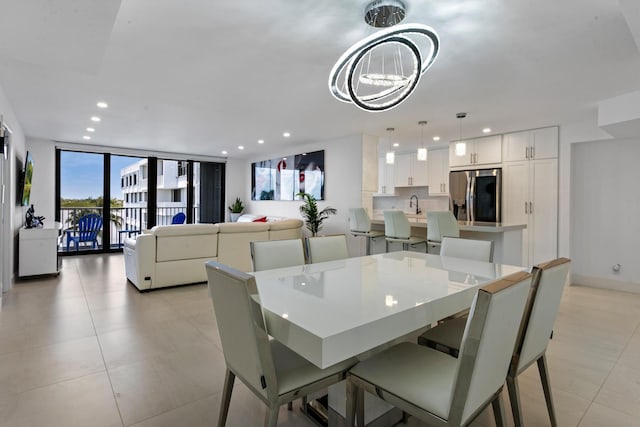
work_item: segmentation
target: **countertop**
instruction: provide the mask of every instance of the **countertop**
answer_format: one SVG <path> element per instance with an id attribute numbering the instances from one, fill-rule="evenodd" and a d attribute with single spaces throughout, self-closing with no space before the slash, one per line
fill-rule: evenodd
<path id="1" fill-rule="evenodd" d="M 478 232 L 501 233 L 509 231 L 520 230 L 526 228 L 526 224 L 512 224 L 487 222 L 469 221 L 458 221 L 461 231 L 474 231 Z M 421 228 L 425 228 L 427 227 L 425 215 L 415 216 L 417 215 L 406 215 L 412 227 Z M 376 216 L 375 215 L 371 222 L 378 225 L 384 225 L 384 220 Z"/>

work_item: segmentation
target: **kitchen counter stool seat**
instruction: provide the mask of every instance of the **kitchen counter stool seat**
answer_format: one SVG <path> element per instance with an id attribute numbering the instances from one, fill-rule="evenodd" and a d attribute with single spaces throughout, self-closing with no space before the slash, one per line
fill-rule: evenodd
<path id="1" fill-rule="evenodd" d="M 364 237 L 366 238 L 366 255 L 371 255 L 371 241 L 384 236 L 384 231 L 371 230 L 371 222 L 369 216 L 364 208 L 350 208 L 349 212 L 350 232 L 353 236 Z"/>
<path id="2" fill-rule="evenodd" d="M 389 252 L 389 243 L 402 243 L 403 247 L 403 250 L 408 250 L 409 246 L 414 246 L 420 244 L 425 244 L 425 253 L 428 249 L 426 237 L 411 236 L 411 227 L 407 218 L 403 211 L 397 210 L 388 210 L 384 212 L 385 231 L 386 247 L 386 252 Z"/>

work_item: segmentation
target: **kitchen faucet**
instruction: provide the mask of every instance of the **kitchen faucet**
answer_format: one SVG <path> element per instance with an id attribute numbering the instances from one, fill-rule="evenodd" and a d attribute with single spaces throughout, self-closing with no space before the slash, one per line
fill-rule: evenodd
<path id="1" fill-rule="evenodd" d="M 418 197 L 415 195 L 411 195 L 410 198 L 410 203 L 409 208 L 413 207 L 413 198 L 415 198 L 416 211 L 416 215 L 420 214 L 421 212 L 421 210 L 418 205 Z"/>

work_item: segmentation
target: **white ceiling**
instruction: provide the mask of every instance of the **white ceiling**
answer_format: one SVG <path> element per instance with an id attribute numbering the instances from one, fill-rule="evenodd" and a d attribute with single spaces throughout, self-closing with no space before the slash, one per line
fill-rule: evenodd
<path id="1" fill-rule="evenodd" d="M 421 120 L 428 120 L 424 139 L 432 145 L 431 137 L 439 134 L 444 142 L 458 138 L 457 111 L 469 112 L 462 125 L 464 137 L 479 136 L 483 127 L 491 127 L 494 133 L 565 123 L 594 113 L 600 100 L 640 89 L 640 53 L 632 35 L 640 33 L 640 28 L 633 28 L 637 8 L 627 6 L 627 20 L 618 0 L 406 0 L 409 8 L 405 22 L 421 22 L 434 27 L 441 37 L 441 54 L 408 101 L 388 112 L 368 113 L 333 99 L 327 87 L 328 74 L 336 59 L 352 44 L 370 33 L 361 16 L 366 0 L 249 0 L 227 1 L 197 0 L 0 0 L 0 82 L 28 136 L 70 142 L 81 142 L 91 115 L 98 114 L 103 118 L 90 144 L 217 156 L 225 148 L 233 158 L 268 153 L 276 144 L 292 144 L 362 133 L 384 136 L 386 127 L 396 127 L 395 135 L 404 148 L 419 146 Z M 94 103 L 105 99 L 111 107 L 99 112 Z M 284 130 L 293 134 L 288 141 L 281 136 Z"/>

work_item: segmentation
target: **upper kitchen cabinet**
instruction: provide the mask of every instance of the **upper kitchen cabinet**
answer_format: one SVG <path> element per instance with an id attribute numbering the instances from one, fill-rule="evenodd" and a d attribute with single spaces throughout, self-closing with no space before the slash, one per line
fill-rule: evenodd
<path id="1" fill-rule="evenodd" d="M 505 162 L 516 161 L 553 158 L 558 158 L 558 126 L 511 133 L 504 135 L 503 156 Z"/>
<path id="2" fill-rule="evenodd" d="M 378 162 L 378 191 L 376 196 L 391 196 L 395 195 L 394 178 L 394 164 L 386 164 L 386 158 L 384 155 L 379 157 Z"/>
<path id="3" fill-rule="evenodd" d="M 459 167 L 483 165 L 501 163 L 502 161 L 502 135 L 493 135 L 493 136 L 471 139 L 464 141 L 450 142 L 449 159 L 450 167 Z"/>
<path id="4" fill-rule="evenodd" d="M 449 190 L 448 186 L 449 178 L 449 152 L 447 148 L 441 149 L 428 150 L 428 163 L 427 161 L 429 194 L 430 196 L 437 195 L 449 195 Z"/>
<path id="5" fill-rule="evenodd" d="M 415 151 L 411 153 L 396 154 L 395 159 L 395 187 L 422 186 L 428 186 L 428 162 L 424 161 L 418 161 Z"/>

